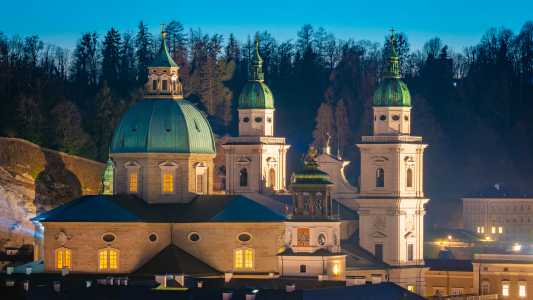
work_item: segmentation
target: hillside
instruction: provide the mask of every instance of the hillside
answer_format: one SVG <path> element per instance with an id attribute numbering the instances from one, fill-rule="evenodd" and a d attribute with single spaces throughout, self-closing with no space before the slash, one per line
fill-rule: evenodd
<path id="1" fill-rule="evenodd" d="M 97 194 L 101 175 L 106 165 L 101 163 L 40 147 L 22 139 L 0 137 L 0 251 L 4 251 L 6 247 L 17 247 L 23 244 L 32 244 L 34 235 L 34 225 L 28 219 L 84 195 Z"/>

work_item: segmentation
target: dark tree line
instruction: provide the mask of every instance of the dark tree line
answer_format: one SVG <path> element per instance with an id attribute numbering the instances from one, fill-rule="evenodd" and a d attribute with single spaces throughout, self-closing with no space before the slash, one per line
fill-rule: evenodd
<path id="1" fill-rule="evenodd" d="M 437 199 L 455 198 L 498 181 L 526 188 L 532 178 L 533 106 L 533 22 L 528 21 L 518 33 L 506 28 L 490 28 L 482 37 L 479 44 L 461 49 L 451 49 L 438 37 L 428 40 L 422 49 L 411 49 L 408 35 L 402 32 L 396 33 L 394 43 L 400 58 L 400 69 L 413 97 L 412 133 L 423 136 L 427 143 L 425 184 L 427 193 Z M 119 32 L 112 27 L 103 37 L 96 32 L 82 33 L 73 52 L 42 42 L 38 36 L 25 37 L 0 35 L 0 133 L 6 136 L 20 137 L 46 147 L 102 161 L 106 159 L 114 128 L 127 109 L 143 98 L 141 88 L 147 79 L 147 68 L 161 45 L 161 36 L 150 34 L 145 23 L 141 22 L 134 31 Z M 356 185 L 359 172 L 359 153 L 356 145 L 362 135 L 370 135 L 372 131 L 372 96 L 382 77 L 384 57 L 390 46 L 390 39 L 386 35 L 381 43 L 365 40 L 342 40 L 324 29 L 305 24 L 298 32 L 296 40 L 279 41 L 267 31 L 259 32 L 259 51 L 264 62 L 265 82 L 274 93 L 276 110 L 276 136 L 286 136 L 294 152 L 305 151 L 307 143 L 314 141 L 320 151 L 329 132 L 333 152 L 352 162 L 345 175 Z M 197 105 L 208 117 L 217 135 L 237 135 L 237 102 L 240 91 L 247 82 L 249 63 L 254 51 L 253 36 L 240 41 L 234 35 L 206 34 L 200 28 L 187 30 L 179 21 L 173 21 L 168 24 L 166 43 L 173 58 L 180 66 L 179 75 L 186 98 Z M 300 167 L 295 162 L 290 173 Z"/>

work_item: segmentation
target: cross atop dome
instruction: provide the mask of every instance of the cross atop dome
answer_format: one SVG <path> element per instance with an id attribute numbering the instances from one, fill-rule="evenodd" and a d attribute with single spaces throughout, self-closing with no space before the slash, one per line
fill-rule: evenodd
<path id="1" fill-rule="evenodd" d="M 163 26 L 162 35 L 163 39 L 165 39 L 166 33 L 165 29 L 165 25 L 167 25 L 169 24 L 165 24 L 163 20 L 163 23 L 161 24 L 159 24 Z"/>

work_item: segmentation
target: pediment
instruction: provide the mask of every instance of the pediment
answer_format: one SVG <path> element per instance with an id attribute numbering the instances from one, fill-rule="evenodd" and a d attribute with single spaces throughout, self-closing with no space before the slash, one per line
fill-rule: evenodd
<path id="1" fill-rule="evenodd" d="M 236 161 L 236 162 L 247 163 L 251 162 L 251 160 L 245 157 L 239 157 L 241 158 L 237 158 Z"/>
<path id="2" fill-rule="evenodd" d="M 405 236 L 404 234 L 404 238 L 415 238 L 418 236 L 413 232 L 408 232 Z"/>
<path id="3" fill-rule="evenodd" d="M 372 156 L 371 162 L 376 163 L 384 163 L 388 162 L 388 159 L 386 157 L 382 156 L 374 156 L 373 158 Z"/>
<path id="4" fill-rule="evenodd" d="M 369 235 L 370 238 L 384 238 L 388 237 L 384 234 L 378 231 L 376 232 L 375 232 Z"/>

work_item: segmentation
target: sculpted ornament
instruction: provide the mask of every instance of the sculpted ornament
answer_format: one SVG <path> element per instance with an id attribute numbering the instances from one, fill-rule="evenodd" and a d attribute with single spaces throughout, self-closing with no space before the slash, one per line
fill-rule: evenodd
<path id="1" fill-rule="evenodd" d="M 61 231 L 58 236 L 56 236 L 55 240 L 60 242 L 63 247 L 63 244 L 68 241 L 70 241 L 74 238 L 71 236 L 70 237 L 63 231 Z"/>
<path id="2" fill-rule="evenodd" d="M 282 234 L 277 236 L 278 240 L 278 242 L 284 242 L 285 238 L 285 230 Z"/>
<path id="3" fill-rule="evenodd" d="M 408 231 L 413 231 L 415 230 L 415 226 L 414 217 L 413 215 L 410 215 L 406 216 L 405 226 L 405 230 Z"/>
<path id="4" fill-rule="evenodd" d="M 373 223 L 374 229 L 378 230 L 382 230 L 385 229 L 386 217 L 383 215 L 378 215 L 373 217 Z"/>

